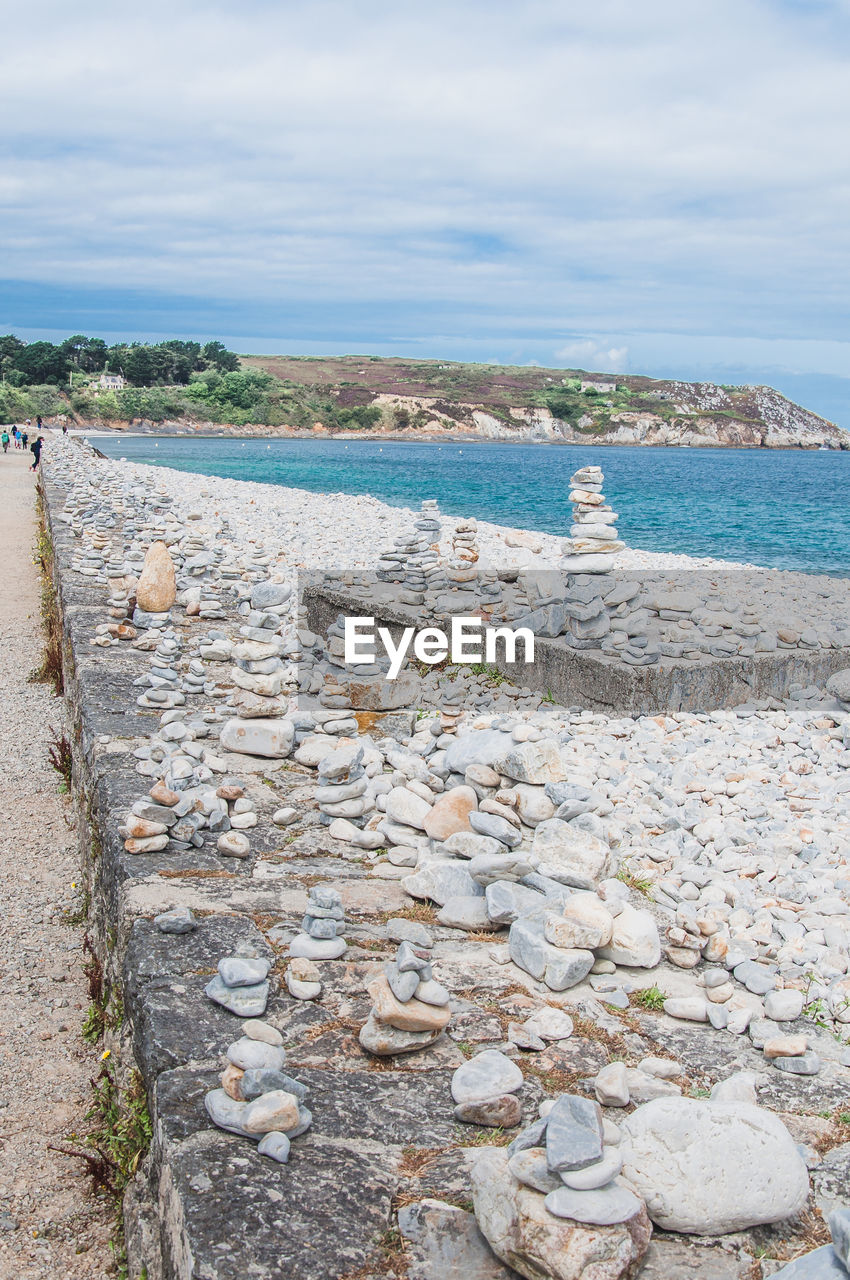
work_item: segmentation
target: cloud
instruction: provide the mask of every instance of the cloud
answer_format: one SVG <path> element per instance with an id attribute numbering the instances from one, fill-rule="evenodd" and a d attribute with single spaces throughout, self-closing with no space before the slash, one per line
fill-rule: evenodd
<path id="1" fill-rule="evenodd" d="M 604 343 L 589 339 L 574 341 L 556 349 L 555 358 L 564 362 L 571 367 L 593 371 L 614 373 L 626 371 L 629 348 L 625 346 L 618 347 L 612 346 L 606 348 Z"/>
<path id="2" fill-rule="evenodd" d="M 439 334 L 446 356 L 473 347 L 517 361 L 558 359 L 613 370 L 636 362 L 641 335 L 674 334 L 685 344 L 716 336 L 729 364 L 744 340 L 826 343 L 845 328 L 850 231 L 846 210 L 850 160 L 844 137 L 850 100 L 848 4 L 789 0 L 643 0 L 598 0 L 566 6 L 556 0 L 529 0 L 521 17 L 506 0 L 433 1 L 425 8 L 368 0 L 354 7 L 339 0 L 246 0 L 237 8 L 215 0 L 153 1 L 135 9 L 94 0 L 35 0 L 8 13 L 0 57 L 0 227 L 9 325 L 19 324 L 23 297 L 29 326 L 54 327 L 50 298 L 110 294 L 109 329 L 133 332 L 148 296 L 167 327 L 342 342 L 361 349 L 392 340 L 424 348 Z M 582 335 L 558 349 L 564 334 Z"/>

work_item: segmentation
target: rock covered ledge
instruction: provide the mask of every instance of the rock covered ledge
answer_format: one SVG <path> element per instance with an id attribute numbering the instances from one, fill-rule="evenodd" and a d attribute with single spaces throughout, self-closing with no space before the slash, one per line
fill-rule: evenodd
<path id="1" fill-rule="evenodd" d="M 396 1275 L 559 1278 L 720 1276 L 750 1280 L 759 1257 L 792 1258 L 827 1240 L 821 1214 L 844 1208 L 850 1151 L 840 1117 L 850 1104 L 843 1032 L 847 1015 L 847 687 L 840 681 L 776 708 L 631 720 L 560 707 L 474 676 L 451 686 L 423 681 L 421 710 L 396 708 L 361 734 L 333 642 L 306 631 L 279 547 L 233 537 L 227 508 L 206 517 L 186 494 L 143 488 L 129 469 L 101 463 L 70 445 L 44 479 L 65 629 L 68 685 L 80 746 L 75 764 L 83 835 L 91 841 L 92 927 L 108 977 L 125 995 L 124 1060 L 136 1056 L 155 1120 L 151 1155 L 126 1204 L 132 1276 L 213 1280 L 289 1275 L 335 1280 Z M 318 690 L 293 711 L 291 662 L 308 651 Z M 830 1223 L 841 1249 L 841 1216 Z"/>

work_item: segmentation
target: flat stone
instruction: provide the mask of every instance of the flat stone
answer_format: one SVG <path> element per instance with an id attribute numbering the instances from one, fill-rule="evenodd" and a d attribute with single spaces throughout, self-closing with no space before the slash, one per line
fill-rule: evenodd
<path id="1" fill-rule="evenodd" d="M 549 1114 L 546 1132 L 546 1151 L 550 1169 L 555 1172 L 566 1170 L 582 1169 L 597 1162 L 602 1156 L 603 1148 L 601 1111 L 597 1103 L 575 1095 L 563 1094 L 558 1099 Z"/>
<path id="2" fill-rule="evenodd" d="M 294 740 L 294 725 L 291 720 L 280 718 L 265 719 L 259 718 L 252 718 L 248 720 L 232 719 L 226 722 L 221 730 L 220 741 L 223 750 L 258 756 L 273 759 L 286 758 L 291 752 Z"/>
<path id="3" fill-rule="evenodd" d="M 643 1206 L 638 1197 L 624 1186 L 613 1184 L 596 1190 L 579 1191 L 565 1186 L 545 1196 L 545 1208 L 554 1216 L 590 1225 L 610 1226 L 628 1221 L 640 1213 Z"/>
<path id="4" fill-rule="evenodd" d="M 511 1128 L 518 1126 L 522 1121 L 522 1106 L 520 1100 L 513 1094 L 503 1094 L 496 1097 L 476 1102 L 468 1102 L 455 1105 L 454 1116 L 459 1122 L 473 1124 L 486 1127 Z"/>
<path id="5" fill-rule="evenodd" d="M 289 948 L 289 955 L 294 958 L 303 957 L 312 960 L 331 960 L 340 958 L 348 948 L 344 938 L 336 937 L 329 939 L 315 939 L 304 933 L 299 933 L 291 942 Z"/>
<path id="6" fill-rule="evenodd" d="M 574 1190 L 593 1190 L 604 1187 L 615 1179 L 621 1171 L 622 1159 L 619 1150 L 615 1147 L 604 1149 L 602 1159 L 596 1163 L 581 1170 L 562 1171 L 560 1176 L 564 1184 Z"/>
<path id="7" fill-rule="evenodd" d="M 242 1070 L 281 1070 L 286 1062 L 286 1051 L 281 1047 L 247 1037 L 243 1037 L 229 1045 L 226 1051 L 228 1061 Z"/>
<path id="8" fill-rule="evenodd" d="M 363 1049 L 377 1056 L 393 1056 L 415 1052 L 430 1046 L 443 1034 L 441 1029 L 428 1032 L 416 1032 L 404 1031 L 378 1021 L 372 1012 L 361 1029 L 358 1038 Z"/>
<path id="9" fill-rule="evenodd" d="M 232 988 L 255 986 L 261 983 L 266 979 L 271 966 L 268 960 L 260 958 L 247 958 L 235 956 L 221 958 L 218 965 L 218 973 L 225 985 Z"/>
<path id="10" fill-rule="evenodd" d="M 240 1017 L 245 1018 L 257 1018 L 262 1016 L 266 1010 L 270 989 L 269 981 L 265 981 L 254 986 L 234 988 L 226 987 L 218 974 L 205 986 L 205 993 L 211 1000 Z"/>
<path id="11" fill-rule="evenodd" d="M 232 1099 L 223 1089 L 215 1089 L 205 1094 L 204 1103 L 208 1116 L 218 1128 L 247 1137 L 254 1137 L 244 1127 L 242 1122 L 249 1104 Z"/>
<path id="12" fill-rule="evenodd" d="M 449 1022 L 451 1016 L 450 1009 L 420 1002 L 414 998 L 402 1003 L 393 994 L 386 978 L 383 974 L 367 985 L 367 991 L 373 1003 L 373 1014 L 379 1022 L 390 1025 L 398 1030 L 412 1032 L 433 1032 L 442 1030 Z"/>
<path id="13" fill-rule="evenodd" d="M 194 931 L 197 927 L 198 923 L 189 907 L 176 907 L 155 917 L 154 922 L 161 933 L 181 935 Z"/>
<path id="14" fill-rule="evenodd" d="M 514 1093 L 522 1087 L 524 1078 L 518 1066 L 498 1050 L 490 1049 L 479 1053 L 457 1068 L 452 1078 L 451 1087 L 452 1099 L 458 1104 L 476 1103 L 503 1095 Z"/>
<path id="15" fill-rule="evenodd" d="M 777 1056 L 772 1059 L 772 1065 L 776 1068 L 787 1073 L 804 1076 L 809 1076 L 818 1074 L 821 1068 L 821 1060 L 815 1051 L 810 1051 L 798 1056 Z"/>
<path id="16" fill-rule="evenodd" d="M 267 1022 L 257 1019 L 248 1019 L 242 1026 L 243 1035 L 250 1039 L 256 1040 L 277 1047 L 282 1047 L 284 1042 L 281 1032 Z"/>
<path id="17" fill-rule="evenodd" d="M 477 1225 L 473 1214 L 435 1199 L 423 1199 L 400 1207 L 398 1211 L 398 1227 L 407 1245 L 405 1261 L 408 1280 L 435 1280 L 439 1278 L 462 1277 L 466 1280 L 510 1280 L 515 1274 L 504 1266 L 493 1254 Z"/>
<path id="18" fill-rule="evenodd" d="M 772 1274 L 774 1280 L 847 1280 L 848 1272 L 836 1255 L 832 1245 L 825 1245 L 799 1257 Z"/>

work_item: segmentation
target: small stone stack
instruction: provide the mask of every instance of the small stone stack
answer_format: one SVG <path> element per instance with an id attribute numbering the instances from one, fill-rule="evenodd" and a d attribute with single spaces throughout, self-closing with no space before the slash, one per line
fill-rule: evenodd
<path id="1" fill-rule="evenodd" d="M 305 1105 L 310 1088 L 282 1071 L 287 1061 L 281 1033 L 268 1023 L 253 1018 L 243 1024 L 244 1035 L 227 1048 L 225 1068 L 221 1076 L 221 1087 L 205 1094 L 205 1107 L 210 1118 L 217 1127 L 259 1142 L 258 1152 L 282 1163 L 288 1163 L 291 1141 L 308 1130 L 312 1122 L 312 1115 Z"/>
<path id="2" fill-rule="evenodd" d="M 375 806 L 363 762 L 364 756 L 364 746 L 354 744 L 332 752 L 320 760 L 318 767 L 318 784 L 315 794 L 323 824 L 330 825 L 335 819 L 344 818 L 358 826 L 362 825 Z"/>
<path id="3" fill-rule="evenodd" d="M 441 678 L 439 686 L 439 733 L 444 734 L 456 734 L 459 726 L 463 718 L 468 699 L 468 690 L 464 681 Z"/>
<path id="4" fill-rule="evenodd" d="M 510 1244 L 512 1262 L 520 1258 L 530 1274 L 567 1276 L 585 1272 L 585 1263 L 612 1277 L 636 1274 L 653 1231 L 643 1199 L 618 1179 L 623 1162 L 616 1131 L 608 1130 L 598 1103 L 577 1095 L 563 1094 L 553 1103 L 546 1102 L 546 1114 L 522 1132 L 505 1150 L 491 1148 L 481 1153 L 471 1172 L 474 1205 L 478 1226 L 499 1257 L 505 1260 L 506 1242 Z M 610 1131 L 613 1142 L 605 1142 Z"/>
<path id="5" fill-rule="evenodd" d="M 328 886 L 312 886 L 309 890 L 306 911 L 302 921 L 302 930 L 293 940 L 289 948 L 289 956 L 317 960 L 329 960 L 341 958 L 348 946 L 344 939 L 338 935 L 339 926 L 345 921 L 340 893 Z"/>
<path id="6" fill-rule="evenodd" d="M 403 604 L 423 606 L 426 600 L 426 593 L 438 591 L 445 587 L 445 577 L 437 548 L 442 530 L 436 500 L 424 500 L 419 517 L 415 520 L 413 531 L 397 538 L 391 551 L 383 553 L 379 558 L 377 574 L 378 580 L 399 583 L 398 601 Z"/>
<path id="7" fill-rule="evenodd" d="M 170 621 L 170 611 L 176 600 L 176 578 L 174 564 L 165 541 L 157 540 L 151 544 L 146 554 L 136 589 L 136 606 L 133 617 L 134 625 L 141 627 L 163 627 Z"/>
<path id="8" fill-rule="evenodd" d="M 267 959 L 250 956 L 233 955 L 219 961 L 217 975 L 205 986 L 205 993 L 209 999 L 240 1017 L 247 1018 L 261 1017 L 265 1011 L 270 991 L 268 976 L 271 966 Z"/>
<path id="9" fill-rule="evenodd" d="M 369 983 L 367 990 L 373 1003 L 368 1020 L 361 1029 L 359 1037 L 361 1046 L 368 1052 L 377 1056 L 393 1056 L 416 1051 L 428 1047 L 437 1040 L 451 1020 L 450 999 L 448 991 L 433 979 L 431 964 L 426 954 L 404 941 L 399 945 L 395 959 L 385 964 L 383 974 Z"/>
<path id="10" fill-rule="evenodd" d="M 619 540 L 615 526 L 618 516 L 606 502 L 602 491 L 603 475 L 601 467 L 583 467 L 571 477 L 569 498 L 573 506 L 573 521 L 570 531 L 571 537 L 563 543 L 564 557 L 560 567 L 570 573 L 587 574 L 607 573 L 613 568 L 615 555 L 626 545 Z"/>

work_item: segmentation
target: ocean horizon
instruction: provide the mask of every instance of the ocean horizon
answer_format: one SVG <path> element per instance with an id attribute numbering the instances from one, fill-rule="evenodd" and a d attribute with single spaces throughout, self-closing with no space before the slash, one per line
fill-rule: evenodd
<path id="1" fill-rule="evenodd" d="M 835 576 L 850 576 L 850 452 L 527 444 L 471 441 L 438 443 L 253 438 L 92 435 L 93 444 L 110 458 L 169 467 L 196 474 L 298 488 L 318 493 L 369 494 L 391 505 L 417 508 L 422 499 L 435 498 L 446 516 L 467 517 L 568 537 L 570 523 L 569 476 L 581 466 L 600 465 L 605 473 L 605 496 L 620 515 L 619 529 L 626 545 L 651 552 L 669 552 Z"/>

